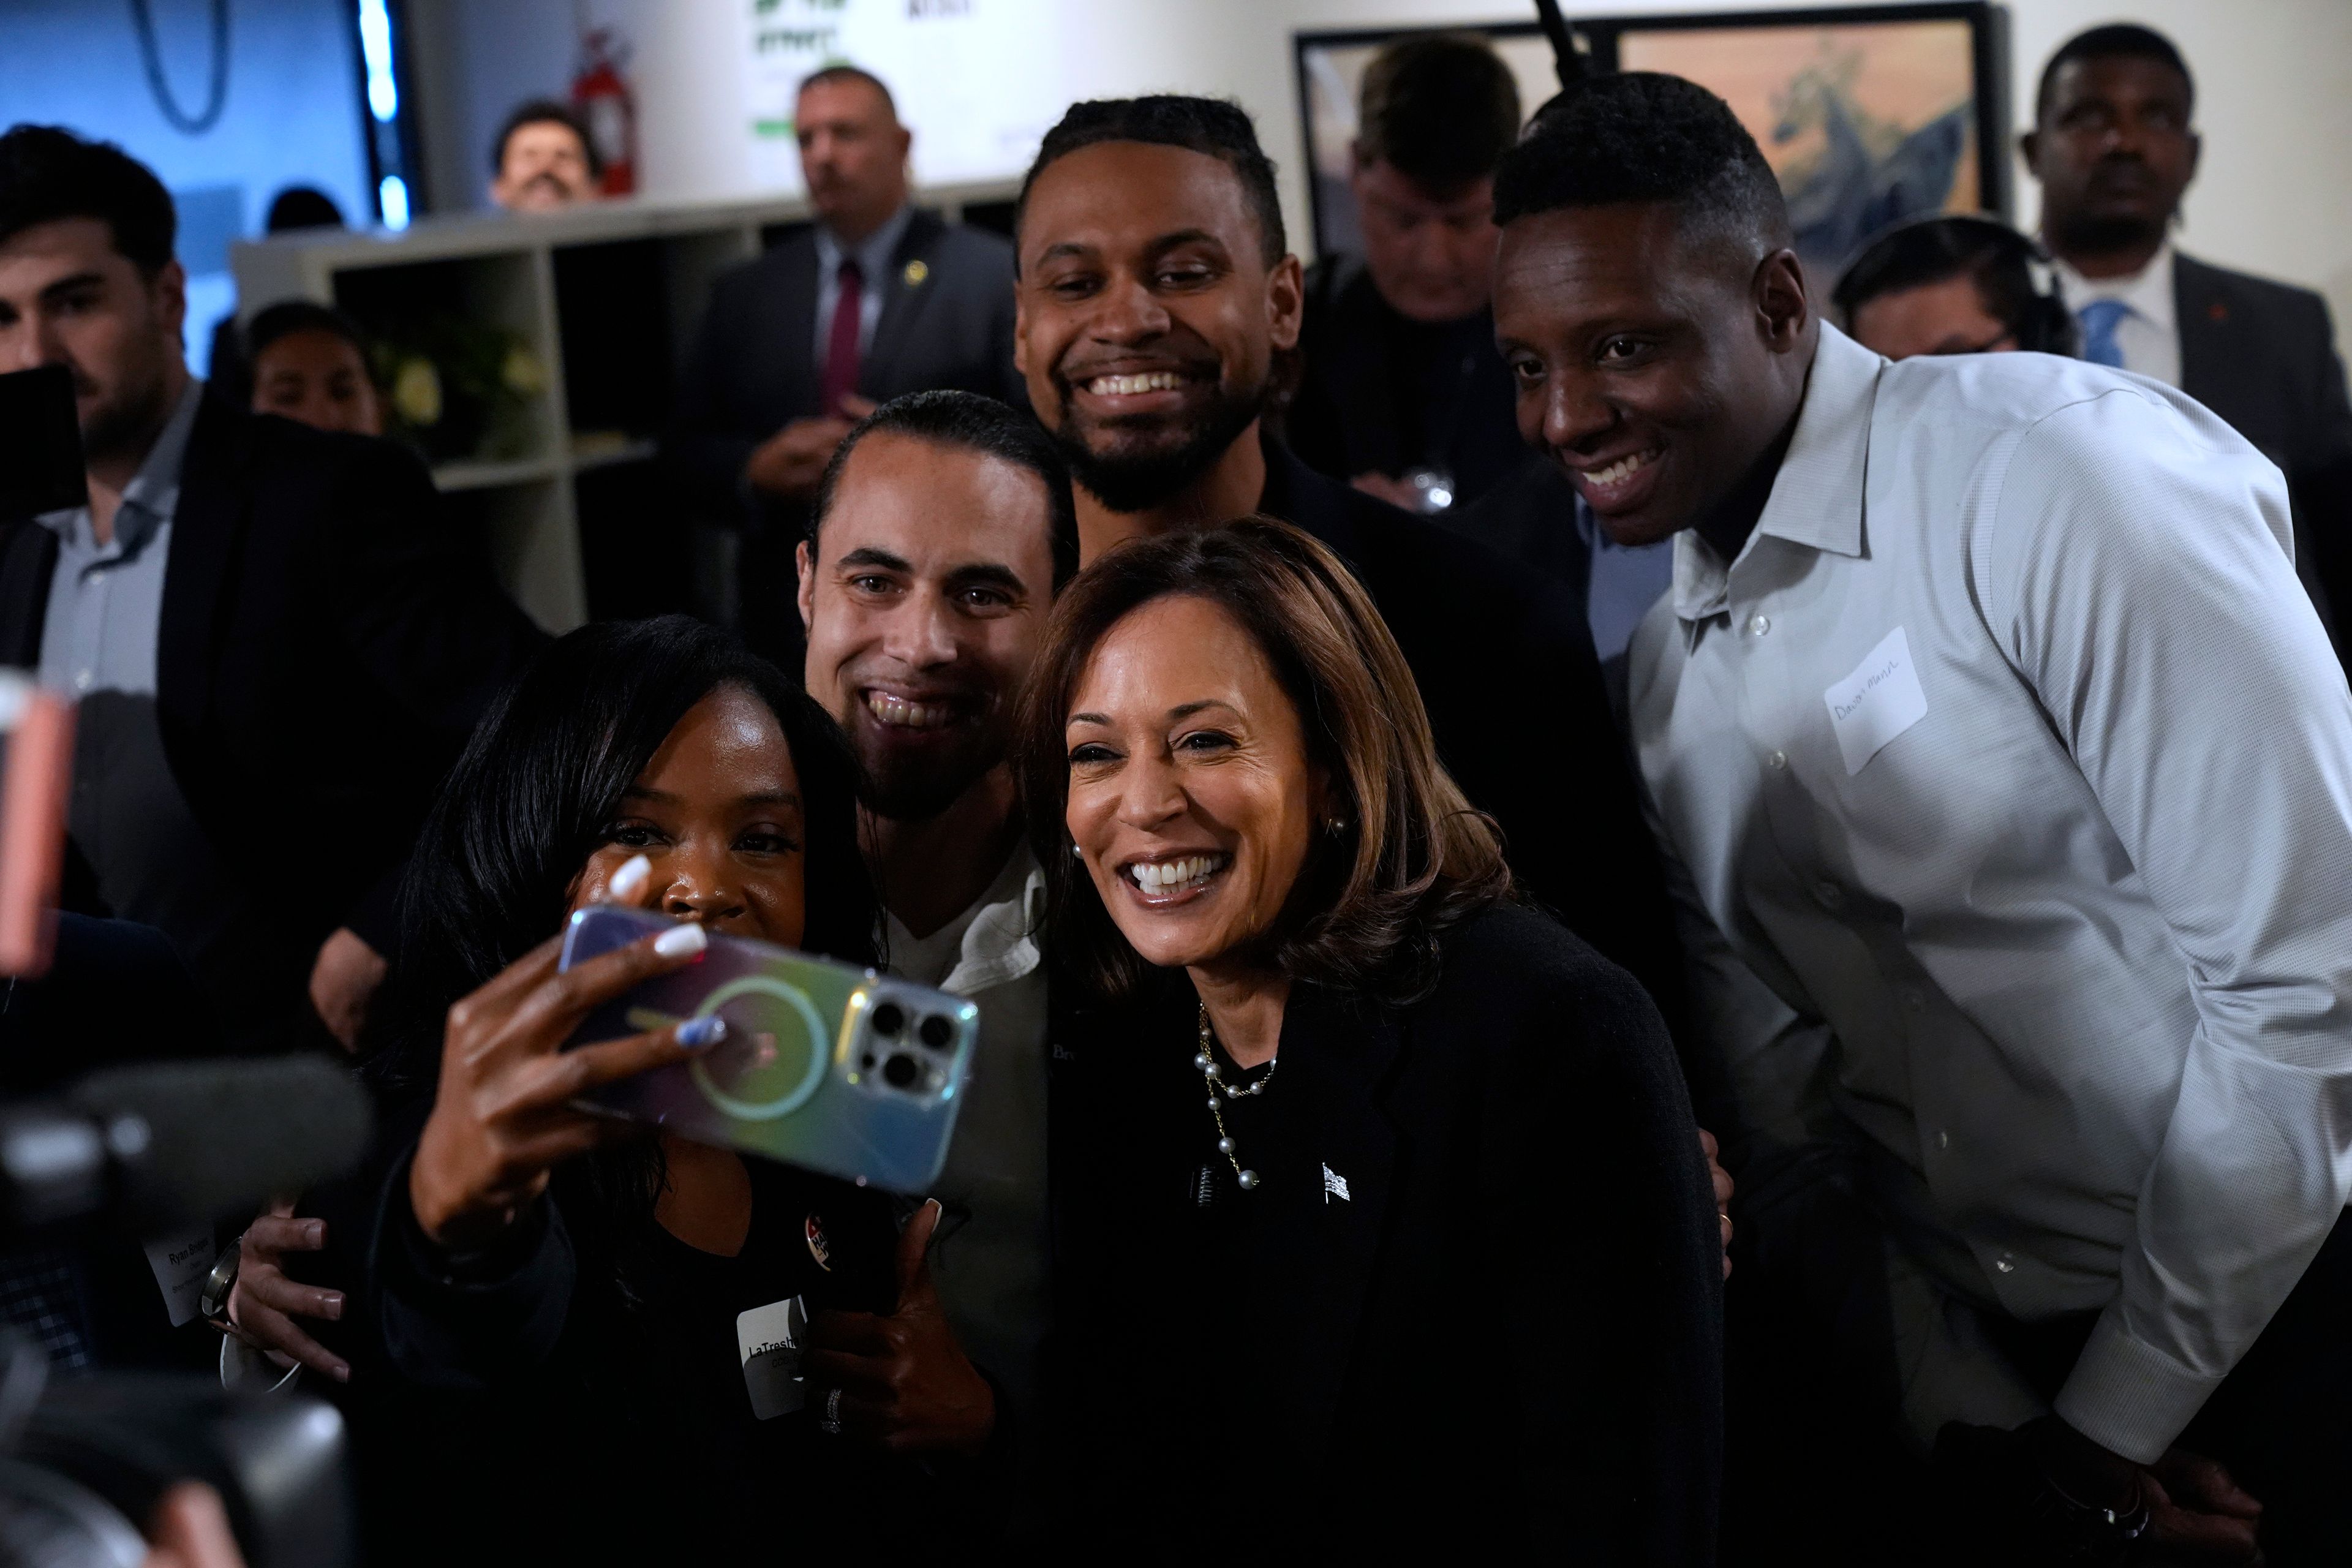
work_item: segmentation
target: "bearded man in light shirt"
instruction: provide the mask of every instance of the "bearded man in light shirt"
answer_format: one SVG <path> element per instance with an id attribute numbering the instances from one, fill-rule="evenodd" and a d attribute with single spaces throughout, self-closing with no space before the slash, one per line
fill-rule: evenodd
<path id="1" fill-rule="evenodd" d="M 2333 1562 L 2351 1535 L 2352 1405 L 2340 1330 L 2352 1280 L 2352 698 L 2293 566 L 2285 489 L 2276 468 L 2205 408 L 2150 381 L 2036 354 L 1885 362 L 1815 318 L 1771 171 L 1726 104 L 1680 79 L 1632 72 L 1571 89 L 1498 174 L 1497 334 L 1518 384 L 1521 434 L 1559 460 L 1613 540 L 1675 540 L 1675 585 L 1637 632 L 1629 658 L 1633 729 L 1660 837 L 1677 867 L 1701 1026 L 1729 1080 L 1749 1257 L 1764 1274 L 1844 1269 L 1799 1287 L 1810 1301 L 1874 1302 L 1840 1321 L 1883 1328 L 1886 1424 L 1909 1433 L 1967 1498 L 1906 1547 L 2054 1561 L 2249 1562 Z"/>

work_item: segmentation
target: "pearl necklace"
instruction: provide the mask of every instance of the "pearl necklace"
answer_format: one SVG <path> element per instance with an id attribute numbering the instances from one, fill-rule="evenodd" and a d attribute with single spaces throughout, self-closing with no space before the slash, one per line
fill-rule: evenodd
<path id="1" fill-rule="evenodd" d="M 1227 1132 L 1223 1120 L 1220 1089 L 1226 1100 L 1260 1095 L 1272 1080 L 1279 1058 L 1270 1060 L 1265 1076 L 1242 1088 L 1223 1083 L 1221 1068 L 1212 1051 L 1213 1037 L 1204 1002 L 1199 1009 L 1199 1049 L 1193 1060 L 1194 1067 L 1202 1073 L 1209 1090 L 1207 1103 L 1218 1132 L 1216 1150 L 1232 1163 L 1240 1188 L 1244 1191 L 1255 1190 L 1260 1180 L 1255 1171 L 1244 1168 L 1238 1160 L 1235 1142 Z"/>

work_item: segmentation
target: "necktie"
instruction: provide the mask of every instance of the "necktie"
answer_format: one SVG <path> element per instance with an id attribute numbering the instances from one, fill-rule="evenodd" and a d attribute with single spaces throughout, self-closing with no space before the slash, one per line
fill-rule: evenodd
<path id="1" fill-rule="evenodd" d="M 2117 326 L 2124 318 L 2133 313 L 2131 306 L 2120 300 L 2099 300 L 2087 302 L 2076 312 L 2084 331 L 2084 358 L 2089 362 L 2116 368 L 2125 368 L 2124 357 L 2116 337 Z"/>
<path id="2" fill-rule="evenodd" d="M 859 373 L 862 291 L 862 271 L 855 259 L 846 258 L 840 263 L 835 306 L 830 325 L 826 357 L 821 383 L 822 413 L 829 416 L 838 413 L 844 398 L 856 391 Z"/>

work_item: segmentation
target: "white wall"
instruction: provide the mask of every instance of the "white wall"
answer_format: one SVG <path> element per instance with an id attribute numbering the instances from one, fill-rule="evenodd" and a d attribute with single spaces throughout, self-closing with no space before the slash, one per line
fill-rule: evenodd
<path id="1" fill-rule="evenodd" d="M 1072 99 L 1167 89 L 1232 95 L 1253 111 L 1282 174 L 1286 215 L 1301 242 L 1309 231 L 1291 37 L 1296 31 L 1531 17 L 1533 8 L 1506 0 L 844 0 L 789 1 L 839 16 L 843 50 L 899 78 L 920 178 L 1019 172 L 1039 134 Z M 2182 245 L 2214 260 L 2323 289 L 2341 323 L 2352 314 L 2352 4 L 2346 0 L 2135 0 L 2120 12 L 2107 0 L 2011 0 L 2015 104 L 2022 130 L 2040 64 L 2063 38 L 2095 23 L 2129 17 L 2161 28 L 2181 47 L 2198 78 L 2206 162 L 2186 204 Z M 635 42 L 647 194 L 680 199 L 735 195 L 792 182 L 792 172 L 749 153 L 742 41 L 752 0 L 580 0 L 593 22 L 618 24 Z M 483 146 L 507 106 L 532 93 L 561 91 L 572 68 L 573 0 L 410 0 L 416 30 L 436 205 L 464 206 L 481 198 Z M 1718 0 L 1606 0 L 1581 8 L 1600 14 L 1731 8 Z M 2031 226 L 2037 196 L 2021 167 L 2019 217 Z M 908 75 L 930 83 L 926 92 L 908 91 Z"/>

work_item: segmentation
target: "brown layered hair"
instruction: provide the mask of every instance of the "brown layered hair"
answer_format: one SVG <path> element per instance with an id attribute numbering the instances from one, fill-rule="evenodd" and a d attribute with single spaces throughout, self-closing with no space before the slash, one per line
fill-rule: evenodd
<path id="1" fill-rule="evenodd" d="M 1056 974 L 1110 999 L 1132 992 L 1150 968 L 1118 931 L 1074 849 L 1065 819 L 1069 787 L 1066 721 L 1092 655 L 1114 626 L 1144 605 L 1175 595 L 1198 597 L 1223 608 L 1256 643 L 1298 713 L 1309 760 L 1325 772 L 1339 834 L 1318 837 L 1266 942 L 1266 960 L 1291 977 L 1402 1002 L 1424 993 L 1436 978 L 1438 934 L 1468 913 L 1512 892 L 1499 831 L 1492 819 L 1471 807 L 1439 760 L 1413 676 L 1385 623 L 1345 564 L 1312 536 L 1285 522 L 1254 516 L 1223 527 L 1131 542 L 1104 553 L 1060 595 L 1021 706 L 1018 724 L 1023 795 L 1033 843 L 1044 865 Z"/>

